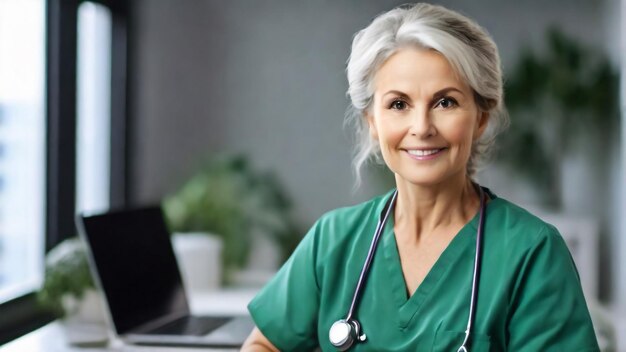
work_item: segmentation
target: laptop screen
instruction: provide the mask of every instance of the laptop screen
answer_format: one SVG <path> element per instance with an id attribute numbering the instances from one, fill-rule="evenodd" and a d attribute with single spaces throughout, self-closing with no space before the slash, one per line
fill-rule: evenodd
<path id="1" fill-rule="evenodd" d="M 176 259 L 170 240 L 170 235 L 159 207 L 150 208 L 113 212 L 101 215 L 78 218 L 78 228 L 90 247 L 92 260 L 100 280 L 100 285 L 106 297 L 112 319 L 118 334 L 124 334 L 137 327 L 154 320 L 168 316 L 179 316 L 190 313 Z"/>

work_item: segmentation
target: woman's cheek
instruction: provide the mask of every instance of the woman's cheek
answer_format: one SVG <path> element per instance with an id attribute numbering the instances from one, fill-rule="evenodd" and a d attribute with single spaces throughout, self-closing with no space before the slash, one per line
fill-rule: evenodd
<path id="1" fill-rule="evenodd" d="M 445 127 L 447 132 L 445 137 L 449 143 L 453 144 L 457 144 L 462 146 L 467 145 L 471 146 L 472 142 L 473 134 L 473 127 L 472 121 L 466 118 L 459 119 L 455 119 L 449 122 L 448 126 Z"/>

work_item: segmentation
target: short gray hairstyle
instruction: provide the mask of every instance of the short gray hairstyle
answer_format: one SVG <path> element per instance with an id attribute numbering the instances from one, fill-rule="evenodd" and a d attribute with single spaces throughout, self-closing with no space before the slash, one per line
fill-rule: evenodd
<path id="1" fill-rule="evenodd" d="M 352 127 L 356 134 L 356 146 L 353 161 L 357 187 L 361 181 L 361 168 L 369 159 L 382 164 L 379 144 L 369 135 L 369 128 L 365 115 L 372 106 L 375 87 L 373 83 L 376 72 L 387 59 L 403 47 L 414 46 L 437 51 L 447 59 L 457 74 L 467 82 L 474 92 L 474 98 L 481 111 L 489 113 L 488 127 L 481 137 L 473 143 L 467 167 L 468 176 L 473 177 L 478 166 L 484 163 L 498 133 L 508 126 L 508 117 L 503 101 L 503 84 L 500 60 L 496 44 L 486 31 L 476 23 L 463 15 L 440 6 L 422 3 L 413 5 L 398 7 L 375 18 L 371 24 L 354 35 L 350 57 L 347 64 L 348 94 L 351 100 L 351 105 L 346 115 L 346 125 Z"/>

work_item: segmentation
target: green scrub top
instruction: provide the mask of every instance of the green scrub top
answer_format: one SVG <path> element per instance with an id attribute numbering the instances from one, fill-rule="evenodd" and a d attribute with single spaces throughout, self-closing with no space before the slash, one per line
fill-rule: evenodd
<path id="1" fill-rule="evenodd" d="M 491 199 L 486 208 L 483 247 L 476 315 L 472 328 L 470 351 L 599 351 L 592 324 L 574 263 L 564 241 L 556 229 L 523 209 L 489 192 Z M 305 351 L 320 347 L 322 351 L 337 351 L 329 342 L 328 331 L 336 320 L 345 318 L 384 203 L 391 193 L 355 206 L 334 210 L 321 217 L 309 231 L 290 258 L 273 278 L 251 302 L 248 308 L 258 328 L 280 351 Z M 373 260 L 356 315 L 367 338 L 365 342 L 355 344 L 349 351 L 456 351 L 463 341 L 468 319 L 478 219 L 477 215 L 461 229 L 441 255 L 414 294 L 409 297 L 404 280 L 394 232 L 393 216 L 389 217 Z"/>

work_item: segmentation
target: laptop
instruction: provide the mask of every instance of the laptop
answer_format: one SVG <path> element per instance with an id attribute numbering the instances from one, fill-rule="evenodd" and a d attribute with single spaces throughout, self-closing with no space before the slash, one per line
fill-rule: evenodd
<path id="1" fill-rule="evenodd" d="M 186 292 L 162 211 L 158 206 L 140 209 L 113 211 L 97 215 L 78 215 L 76 220 L 79 233 L 87 245 L 89 261 L 94 280 L 99 290 L 104 293 L 105 303 L 115 332 L 123 341 L 134 344 L 207 347 L 240 347 L 255 325 L 249 316 L 228 317 L 219 316 L 195 316 L 191 314 Z"/>

